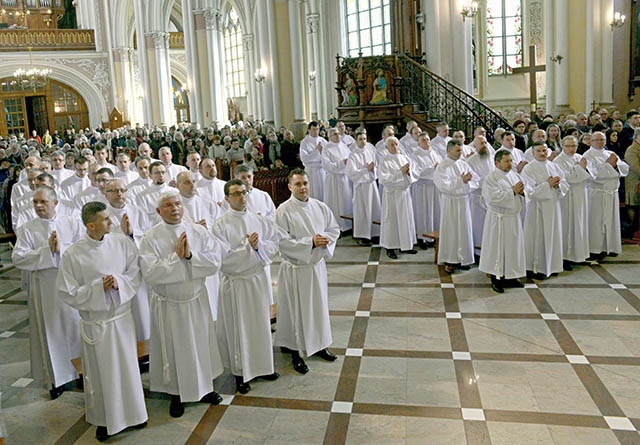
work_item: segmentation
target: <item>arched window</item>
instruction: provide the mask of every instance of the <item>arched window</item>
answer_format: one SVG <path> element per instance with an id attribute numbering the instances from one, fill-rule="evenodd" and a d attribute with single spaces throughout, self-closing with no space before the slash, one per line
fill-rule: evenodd
<path id="1" fill-rule="evenodd" d="M 522 0 L 487 0 L 486 15 L 487 29 L 487 69 L 489 75 L 497 75 L 512 74 L 513 68 L 522 67 L 523 63 L 523 57 Z"/>
<path id="2" fill-rule="evenodd" d="M 357 57 L 359 52 L 362 52 L 364 56 L 391 54 L 391 23 L 390 0 L 345 0 L 346 25 L 347 43 L 347 51 L 350 57 Z"/>
<path id="3" fill-rule="evenodd" d="M 226 81 L 227 97 L 234 98 L 246 96 L 244 58 L 242 42 L 242 31 L 240 21 L 236 11 L 232 8 L 227 15 L 224 28 L 223 41 L 224 39 L 224 51 L 226 75 Z"/>

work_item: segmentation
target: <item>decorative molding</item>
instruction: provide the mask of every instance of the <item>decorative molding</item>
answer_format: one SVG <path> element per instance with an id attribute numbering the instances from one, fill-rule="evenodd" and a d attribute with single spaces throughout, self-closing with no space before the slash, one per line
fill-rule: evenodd
<path id="1" fill-rule="evenodd" d="M 307 14 L 306 19 L 307 30 L 307 34 L 313 34 L 318 32 L 319 22 L 319 18 L 320 20 L 319 14 L 315 13 L 313 14 Z"/>
<path id="2" fill-rule="evenodd" d="M 208 8 L 203 11 L 203 15 L 205 20 L 206 28 L 207 30 L 222 31 L 223 25 L 223 16 L 222 12 L 218 9 L 214 8 Z"/>
<path id="3" fill-rule="evenodd" d="M 243 41 L 243 47 L 245 52 L 251 53 L 253 50 L 254 35 L 252 34 L 245 34 L 242 39 Z"/>
<path id="4" fill-rule="evenodd" d="M 186 66 L 186 56 L 184 52 L 171 51 L 169 55 L 170 59 L 182 65 Z"/>
<path id="5" fill-rule="evenodd" d="M 160 31 L 154 31 L 152 32 L 145 33 L 145 37 L 148 39 L 152 39 L 155 50 L 162 49 L 169 49 L 169 39 L 170 35 L 168 32 Z"/>
<path id="6" fill-rule="evenodd" d="M 106 58 L 94 59 L 84 58 L 46 58 L 42 60 L 45 62 L 60 65 L 70 68 L 89 79 L 101 93 L 107 106 L 113 106 L 111 98 L 112 86 L 108 66 L 108 61 Z"/>
<path id="7" fill-rule="evenodd" d="M 129 62 L 131 58 L 131 54 L 134 52 L 133 48 L 129 47 L 118 47 L 113 49 L 114 61 L 115 62 Z"/>
<path id="8" fill-rule="evenodd" d="M 545 60 L 544 35 L 543 7 L 542 2 L 532 1 L 529 3 L 528 14 L 529 44 L 535 45 L 539 48 L 536 63 L 540 63 Z"/>

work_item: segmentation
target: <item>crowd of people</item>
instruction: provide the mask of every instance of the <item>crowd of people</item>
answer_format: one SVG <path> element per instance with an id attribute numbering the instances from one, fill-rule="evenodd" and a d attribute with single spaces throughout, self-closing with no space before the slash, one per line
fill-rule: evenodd
<path id="1" fill-rule="evenodd" d="M 29 302 L 31 376 L 51 383 L 50 397 L 57 398 L 75 381 L 84 389 L 87 421 L 97 426 L 96 437 L 101 441 L 127 428 L 143 428 L 148 422 L 140 371 L 149 369 L 151 391 L 170 394 L 169 414 L 181 418 L 188 402 L 219 404 L 222 400 L 212 382 L 225 371 L 233 375 L 238 393 L 247 394 L 255 380 L 273 381 L 280 377 L 274 368 L 273 346 L 279 346 L 290 356 L 293 369 L 302 375 L 310 371 L 306 361 L 311 355 L 330 362 L 337 358 L 328 348 L 332 342 L 329 319 L 326 259 L 331 257 L 341 231 L 326 204 L 309 198 L 308 173 L 294 166 L 298 155 L 294 153 L 288 179 L 291 198 L 276 208 L 269 194 L 253 187 L 254 164 L 245 156 L 244 162 L 231 162 L 234 178 L 225 182 L 217 177 L 215 158 L 196 150 L 176 153 L 169 144 L 153 148 L 149 142 L 140 142 L 133 165 L 129 150 L 101 139 L 89 147 L 82 147 L 79 152 L 33 141 L 16 181 L 10 189 L 10 226 L 17 238 L 12 254 L 12 262 L 22 271 Z M 271 307 L 274 302 L 270 265 L 276 255 L 280 256 L 277 332 L 271 340 Z M 271 144 L 274 168 L 281 161 L 288 137 L 284 132 L 282 144 L 276 137 Z M 137 342 L 149 340 L 149 362 L 139 369 Z M 82 356 L 82 380 L 70 360 Z M 185 165 L 173 162 L 174 153 L 181 156 Z M 246 135 L 253 148 L 256 140 Z"/>
<path id="2" fill-rule="evenodd" d="M 274 344 L 290 355 L 294 371 L 304 374 L 310 370 L 304 358 L 314 355 L 332 362 L 326 259 L 332 258 L 338 237 L 349 233 L 360 246 L 380 245 L 391 260 L 439 245 L 437 260 L 449 274 L 478 262 L 479 270 L 490 276 L 493 290 L 502 294 L 507 287 L 523 287 L 522 276 L 542 280 L 586 262 L 620 254 L 622 236 L 637 231 L 640 172 L 640 112 L 628 112 L 624 124 L 606 111 L 552 118 L 539 109 L 532 119 L 518 115 L 512 130 L 498 129 L 489 139 L 485 128 L 477 127 L 471 137 L 441 121 L 433 139 L 412 120 L 400 139 L 394 126 L 386 126 L 377 145 L 370 144 L 366 128 L 349 129 L 340 121 L 309 123 L 307 135 L 297 144 L 291 131 L 254 123 L 201 130 L 183 125 L 170 128 L 100 130 L 11 137 L 0 140 L 0 177 L 3 181 L 3 221 L 6 231 L 17 233 L 11 260 L 21 269 L 29 298 L 31 375 L 51 383 L 50 397 L 57 398 L 78 375 L 70 359 L 82 356 L 87 421 L 97 426 L 96 436 L 100 441 L 127 428 L 144 428 L 147 420 L 135 342 L 149 340 L 150 390 L 170 394 L 170 416 L 181 417 L 188 402 L 219 404 L 223 398 L 213 389 L 213 380 L 226 371 L 235 377 L 236 391 L 246 395 L 253 380 L 277 380 L 272 351 Z M 256 170 L 289 167 L 288 186 L 292 196 L 277 208 L 269 194 L 252 186 Z M 279 255 L 282 259 L 278 275 L 278 295 L 272 293 L 270 264 Z M 271 337 L 270 308 L 278 300 L 276 338 Z M 233 166 L 232 178 L 219 178 L 219 165 Z M 620 202 L 626 203 L 622 226 Z"/>

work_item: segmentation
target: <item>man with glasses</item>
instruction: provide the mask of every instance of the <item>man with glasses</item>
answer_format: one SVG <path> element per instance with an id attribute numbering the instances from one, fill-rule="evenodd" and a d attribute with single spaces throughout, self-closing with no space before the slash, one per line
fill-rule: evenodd
<path id="1" fill-rule="evenodd" d="M 276 380 L 280 375 L 274 371 L 273 350 L 270 326 L 270 313 L 271 297 L 268 291 L 271 287 L 270 277 L 265 269 L 277 255 L 279 237 L 272 221 L 248 209 L 248 192 L 245 184 L 240 179 L 233 179 L 225 184 L 225 199 L 230 209 L 214 223 L 213 231 L 222 248 L 222 259 L 219 308 L 221 313 L 216 326 L 219 345 L 224 365 L 235 377 L 237 391 L 243 395 L 251 390 L 249 382 L 256 377 L 271 381 Z"/>
<path id="2" fill-rule="evenodd" d="M 600 260 L 607 256 L 616 257 L 622 250 L 618 190 L 620 178 L 626 176 L 629 172 L 629 165 L 622 160 L 613 152 L 605 149 L 606 139 L 605 134 L 601 132 L 594 132 L 591 139 L 591 147 L 583 154 L 587 162 L 587 168 L 592 177 L 589 189 L 589 248 L 593 259 Z"/>
<path id="3" fill-rule="evenodd" d="M 576 152 L 578 145 L 577 139 L 572 136 L 566 136 L 562 141 L 563 151 L 552 161 L 564 171 L 564 175 L 570 188 L 567 193 L 560 201 L 562 218 L 563 266 L 564 270 L 573 270 L 573 264 L 584 262 L 590 256 L 589 243 L 589 233 L 588 224 L 589 220 L 588 209 L 588 198 L 587 189 L 592 178 L 587 169 L 587 160 Z"/>
<path id="4" fill-rule="evenodd" d="M 143 216 L 136 206 L 128 203 L 128 191 L 123 179 L 113 179 L 106 184 L 105 191 L 105 195 L 108 202 L 107 206 L 112 224 L 112 232 L 124 234 L 130 238 L 139 246 L 141 238 L 144 234 L 142 224 Z M 147 290 L 144 282 L 142 282 L 139 290 L 132 302 L 132 311 L 135 323 L 137 341 L 140 341 L 149 339 L 149 305 L 147 295 Z"/>

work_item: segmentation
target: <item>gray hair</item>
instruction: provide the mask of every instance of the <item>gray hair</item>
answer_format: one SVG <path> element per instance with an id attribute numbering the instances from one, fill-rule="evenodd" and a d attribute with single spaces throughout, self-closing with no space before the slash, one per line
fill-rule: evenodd
<path id="1" fill-rule="evenodd" d="M 158 197 L 157 200 L 157 207 L 159 208 L 165 200 L 173 198 L 178 198 L 178 200 L 182 201 L 181 195 L 177 189 L 172 189 L 161 193 Z"/>

